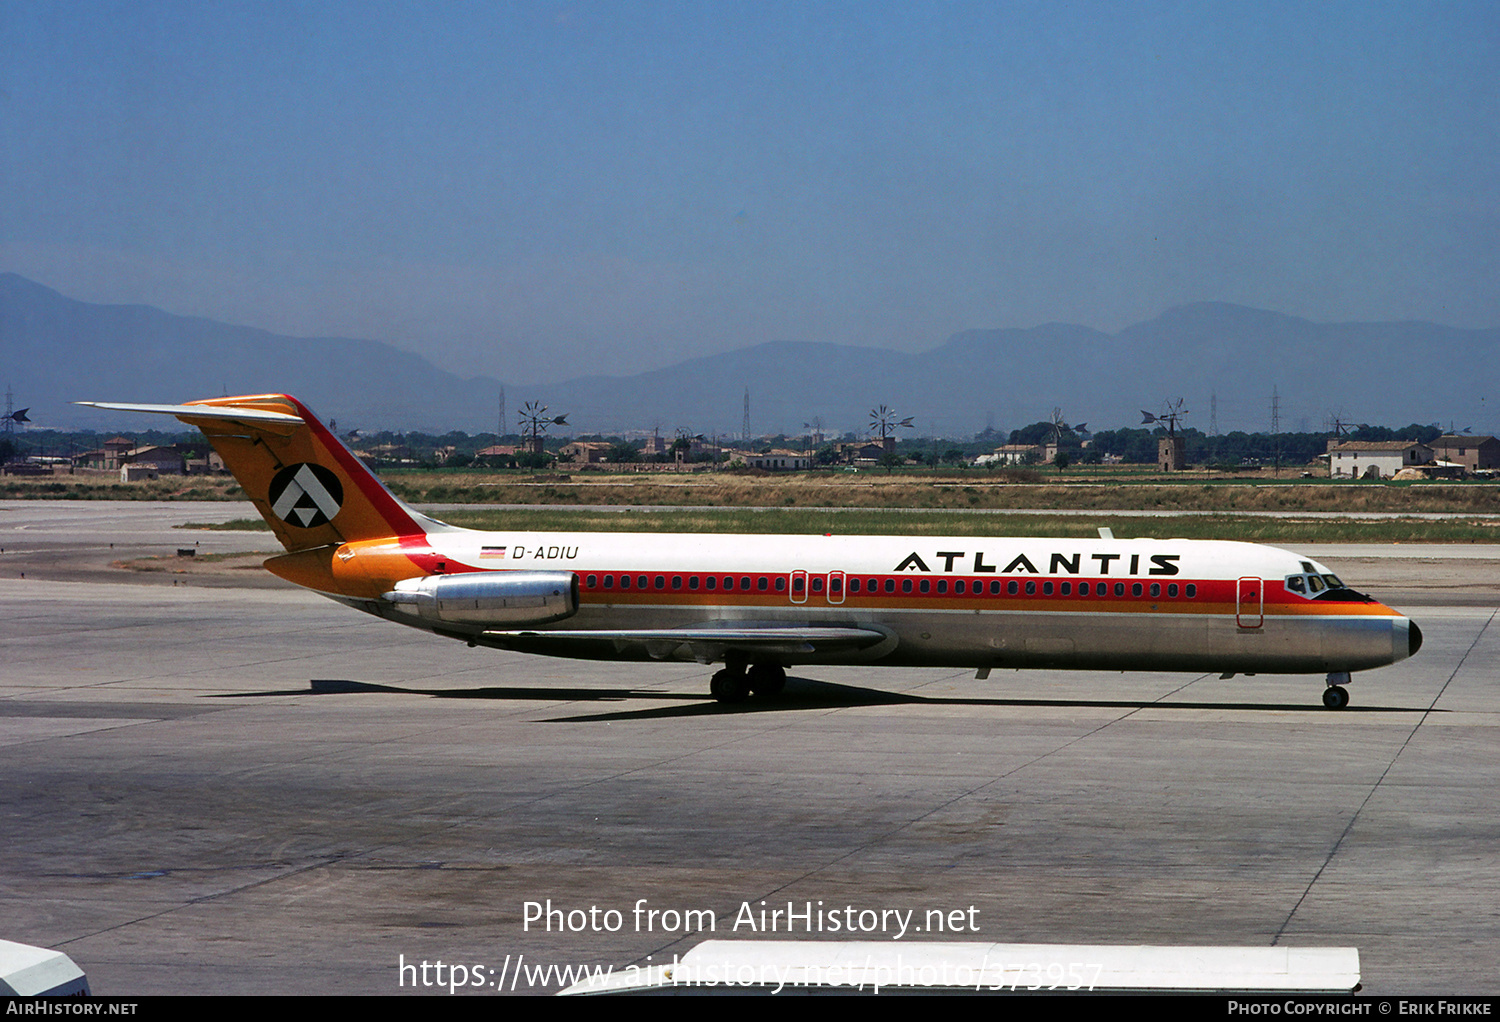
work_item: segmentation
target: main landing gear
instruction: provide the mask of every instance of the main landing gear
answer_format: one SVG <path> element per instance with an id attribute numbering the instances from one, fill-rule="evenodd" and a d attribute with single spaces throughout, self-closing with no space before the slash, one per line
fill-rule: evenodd
<path id="1" fill-rule="evenodd" d="M 1327 676 L 1327 687 L 1323 695 L 1324 706 L 1330 709 L 1343 709 L 1348 705 L 1350 697 L 1348 691 L 1343 686 L 1350 683 L 1350 673 L 1346 671 L 1340 672 L 1330 672 Z"/>
<path id="2" fill-rule="evenodd" d="M 713 675 L 710 685 L 711 693 L 716 700 L 725 704 L 734 704 L 742 702 L 751 694 L 767 697 L 778 695 L 783 691 L 786 681 L 786 671 L 777 663 L 758 663 L 747 667 L 745 661 L 736 658 L 727 660 L 724 668 Z"/>

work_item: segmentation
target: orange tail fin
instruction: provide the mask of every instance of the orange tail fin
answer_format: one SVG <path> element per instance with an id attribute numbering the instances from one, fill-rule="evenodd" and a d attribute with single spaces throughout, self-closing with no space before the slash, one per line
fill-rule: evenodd
<path id="1" fill-rule="evenodd" d="M 300 402 L 290 396 L 273 394 L 214 398 L 177 405 L 151 405 L 80 402 L 102 408 L 170 414 L 202 431 L 288 552 L 295 552 L 366 540 L 417 537 L 442 526 L 418 514 L 396 498 L 338 438 Z"/>

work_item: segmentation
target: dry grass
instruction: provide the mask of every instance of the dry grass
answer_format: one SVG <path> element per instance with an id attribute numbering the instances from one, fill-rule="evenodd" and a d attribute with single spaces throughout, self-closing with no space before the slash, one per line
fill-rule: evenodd
<path id="1" fill-rule="evenodd" d="M 1095 538 L 1100 526 L 1109 526 L 1118 539 L 1157 538 L 1213 539 L 1276 543 L 1500 543 L 1500 519 L 1361 519 L 1251 516 L 1227 514 L 1118 518 L 1108 514 L 1072 516 L 972 514 L 950 511 L 813 510 L 803 509 L 677 509 L 606 511 L 536 508 L 477 508 L 446 511 L 440 517 L 451 524 L 478 529 L 523 532 L 545 531 L 675 533 L 894 535 L 933 536 L 1024 536 L 1042 538 Z M 266 530 L 261 519 L 240 519 L 220 524 L 189 524 L 182 528 Z"/>
<path id="2" fill-rule="evenodd" d="M 1377 484 L 1318 480 L 1279 483 L 1247 482 L 996 483 L 988 475 L 971 478 L 934 478 L 870 473 L 751 477 L 718 474 L 671 477 L 580 475 L 547 480 L 478 474 L 399 473 L 388 480 L 396 492 L 408 500 L 437 503 L 562 504 L 624 506 L 815 507 L 938 509 L 1095 509 L 1104 510 L 1399 512 L 1500 513 L 1500 483 Z"/>
<path id="3" fill-rule="evenodd" d="M 1500 483 L 1401 483 L 1178 479 L 1134 475 L 1107 482 L 1097 475 L 1075 481 L 1011 481 L 990 472 L 935 473 L 829 472 L 790 475 L 553 473 L 396 470 L 385 473 L 386 481 L 397 494 L 415 503 L 751 508 L 878 508 L 975 510 L 1045 509 L 1246 512 L 1432 512 L 1500 514 Z M 228 477 L 169 477 L 133 484 L 103 481 L 97 476 L 0 479 L 0 498 L 188 500 L 243 500 L 243 491 Z"/>

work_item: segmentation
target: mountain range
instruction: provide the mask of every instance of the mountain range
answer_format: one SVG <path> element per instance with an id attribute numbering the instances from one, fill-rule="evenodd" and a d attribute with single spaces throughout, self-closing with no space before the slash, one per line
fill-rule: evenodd
<path id="1" fill-rule="evenodd" d="M 1269 430 L 1274 388 L 1282 430 L 1321 430 L 1327 417 L 1392 426 L 1431 421 L 1491 434 L 1500 429 L 1488 389 L 1500 343 L 1500 329 L 1463 329 L 1422 322 L 1323 323 L 1232 304 L 1208 302 L 1180 306 L 1113 334 L 1071 324 L 962 331 L 930 350 L 915 353 L 814 342 L 773 341 L 628 376 L 591 376 L 507 390 L 511 432 L 523 401 L 542 401 L 579 433 L 652 429 L 739 435 L 748 391 L 753 434 L 799 433 L 816 418 L 828 433 L 865 430 L 873 407 L 887 404 L 901 417 L 915 416 L 915 435 L 968 436 L 990 425 L 1006 430 L 1049 418 L 1054 408 L 1096 430 L 1138 425 L 1142 410 L 1158 412 L 1165 400 L 1185 399 L 1189 424 L 1208 431 L 1213 418 L 1221 430 Z M 0 274 L 0 339 L 5 381 L 37 426 L 119 429 L 140 419 L 78 408 L 69 402 L 82 399 L 172 403 L 226 393 L 288 392 L 344 425 L 361 429 L 495 430 L 500 381 L 456 376 L 388 343 L 348 338 L 301 338 L 169 313 L 149 306 L 86 304 L 15 274 Z"/>

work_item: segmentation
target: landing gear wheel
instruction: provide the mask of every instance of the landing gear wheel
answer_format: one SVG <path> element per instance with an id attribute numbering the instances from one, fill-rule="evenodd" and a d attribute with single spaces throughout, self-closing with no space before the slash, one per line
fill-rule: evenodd
<path id="1" fill-rule="evenodd" d="M 742 702 L 749 696 L 750 688 L 745 673 L 725 669 L 717 672 L 711 677 L 710 692 L 718 702 L 728 705 Z"/>
<path id="2" fill-rule="evenodd" d="M 1335 685 L 1326 688 L 1323 697 L 1323 704 L 1330 709 L 1343 709 L 1349 704 L 1349 695 L 1347 690 L 1340 686 Z"/>
<path id="3" fill-rule="evenodd" d="M 786 672 L 780 665 L 761 663 L 748 668 L 747 678 L 750 691 L 759 696 L 773 697 L 783 692 L 786 682 Z"/>

